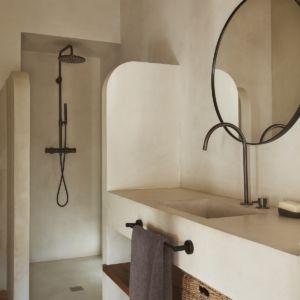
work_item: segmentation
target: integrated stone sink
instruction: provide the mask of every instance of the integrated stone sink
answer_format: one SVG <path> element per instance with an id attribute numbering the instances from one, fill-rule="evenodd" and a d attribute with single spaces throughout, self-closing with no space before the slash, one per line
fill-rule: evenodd
<path id="1" fill-rule="evenodd" d="M 236 204 L 228 203 L 210 199 L 198 199 L 194 200 L 174 201 L 165 202 L 164 206 L 168 207 L 185 212 L 190 214 L 209 219 L 231 217 L 247 215 L 252 215 L 259 214 L 258 210 L 252 207 L 246 207 L 242 206 L 237 203 Z"/>

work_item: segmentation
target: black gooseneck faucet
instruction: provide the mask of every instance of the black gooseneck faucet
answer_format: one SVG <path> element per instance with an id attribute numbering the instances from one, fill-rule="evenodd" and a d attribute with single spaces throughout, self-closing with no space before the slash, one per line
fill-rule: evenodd
<path id="1" fill-rule="evenodd" d="M 240 128 L 239 129 L 236 125 L 229 123 L 223 122 L 217 124 L 210 129 L 207 133 L 204 141 L 203 148 L 204 151 L 207 151 L 208 147 L 208 143 L 211 136 L 213 132 L 217 129 L 221 127 L 226 128 L 228 127 L 231 128 L 237 132 L 242 142 L 243 146 L 243 163 L 244 183 L 244 201 L 240 204 L 243 205 L 248 206 L 254 204 L 249 199 L 248 177 L 248 153 L 247 142 L 245 137 Z"/>

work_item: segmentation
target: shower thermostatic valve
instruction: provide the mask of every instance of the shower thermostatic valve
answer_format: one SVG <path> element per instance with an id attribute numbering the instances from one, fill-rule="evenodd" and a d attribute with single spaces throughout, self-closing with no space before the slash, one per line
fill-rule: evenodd
<path id="1" fill-rule="evenodd" d="M 62 154 L 76 153 L 76 148 L 56 148 L 50 147 L 45 149 L 45 153 L 52 154 L 57 154 L 55 153 Z"/>

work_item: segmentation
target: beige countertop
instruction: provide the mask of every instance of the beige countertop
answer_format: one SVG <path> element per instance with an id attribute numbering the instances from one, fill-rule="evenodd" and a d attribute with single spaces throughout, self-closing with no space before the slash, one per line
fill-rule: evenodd
<path id="1" fill-rule="evenodd" d="M 239 206 L 239 200 L 208 194 L 193 190 L 180 188 L 174 188 L 170 189 L 154 189 L 124 190 L 112 191 L 111 193 L 157 209 L 162 210 L 168 213 L 180 216 L 189 220 L 251 241 L 274 248 L 283 252 L 298 256 L 300 255 L 300 219 L 290 219 L 278 216 L 276 207 L 266 210 L 258 210 L 253 206 L 247 208 L 251 214 L 239 216 L 216 218 L 209 219 L 192 214 L 179 209 L 175 209 L 168 206 L 169 203 L 182 201 L 183 205 L 191 200 L 210 199 L 225 204 Z"/>

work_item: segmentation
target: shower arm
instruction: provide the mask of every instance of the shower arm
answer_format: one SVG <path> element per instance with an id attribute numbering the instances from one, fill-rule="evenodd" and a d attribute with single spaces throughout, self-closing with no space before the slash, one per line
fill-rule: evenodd
<path id="1" fill-rule="evenodd" d="M 58 122 L 59 130 L 59 148 L 62 148 L 62 129 L 63 125 L 62 114 L 62 71 L 61 62 L 62 61 L 58 60 L 59 66 L 59 75 L 57 79 L 56 80 L 57 85 L 58 83 L 59 89 L 59 95 L 58 112 L 59 118 Z"/>
<path id="2" fill-rule="evenodd" d="M 59 75 L 57 79 L 56 78 L 56 82 L 59 86 L 59 125 L 59 148 L 63 149 L 62 140 L 62 134 L 63 126 L 66 125 L 67 125 L 67 104 L 64 104 L 64 121 L 63 118 L 63 114 L 62 109 L 63 111 L 62 96 L 62 63 L 60 59 L 59 59 L 58 59 L 59 67 Z M 70 51 L 70 53 L 73 57 L 73 49 L 72 45 L 68 45 L 59 51 L 59 58 L 61 57 L 63 53 L 69 49 Z"/>
<path id="3" fill-rule="evenodd" d="M 57 147 L 49 147 L 45 149 L 45 152 L 51 154 L 61 154 L 76 153 L 76 148 L 70 148 L 63 145 L 63 127 L 67 125 L 67 118 L 68 120 L 67 111 L 67 106 L 66 102 L 63 106 L 62 99 L 62 63 L 61 58 L 63 57 L 63 53 L 68 50 L 70 50 L 70 56 L 74 56 L 73 49 L 72 45 L 68 45 L 59 51 L 58 60 L 59 73 L 57 78 L 56 79 L 56 83 L 58 84 L 59 88 L 59 94 L 58 113 L 59 139 L 59 146 Z"/>
<path id="4" fill-rule="evenodd" d="M 59 55 L 59 59 L 66 50 L 70 49 L 70 53 L 73 57 L 73 49 L 72 45 L 67 45 L 67 46 L 60 50 Z"/>
<path id="5" fill-rule="evenodd" d="M 58 59 L 58 60 L 59 66 L 59 75 L 57 79 L 56 78 L 56 82 L 59 86 L 59 106 L 58 110 L 59 118 L 58 122 L 59 128 L 59 148 L 61 149 L 63 148 L 62 141 L 62 134 L 63 126 L 66 125 L 67 125 L 67 104 L 64 104 L 64 121 L 63 118 L 63 114 L 62 109 L 63 111 L 62 96 L 62 63 L 60 59 Z M 61 50 L 60 49 L 59 56 L 58 58 L 59 58 L 61 57 L 63 53 L 69 49 L 70 49 L 70 54 L 73 55 L 73 49 L 72 45 L 68 45 Z"/>
<path id="6" fill-rule="evenodd" d="M 46 153 L 53 154 L 57 153 L 61 155 L 71 153 L 76 153 L 76 148 L 69 148 L 63 145 L 63 141 L 64 135 L 62 134 L 65 126 L 65 130 L 68 122 L 68 113 L 67 104 L 62 102 L 62 80 L 63 82 L 62 73 L 62 62 L 71 63 L 82 63 L 86 61 L 84 57 L 74 55 L 73 49 L 72 45 L 69 44 L 59 51 L 58 58 L 58 77 L 56 78 L 56 82 L 58 85 L 58 94 L 59 98 L 58 105 L 58 116 L 59 138 L 59 144 L 57 148 L 56 147 L 46 148 L 45 151 Z M 68 54 L 64 54 L 68 50 L 71 52 Z"/>

